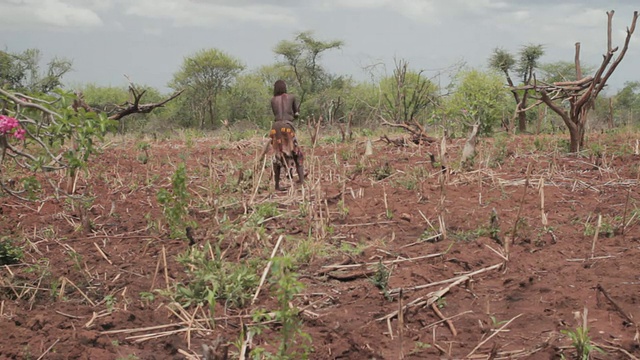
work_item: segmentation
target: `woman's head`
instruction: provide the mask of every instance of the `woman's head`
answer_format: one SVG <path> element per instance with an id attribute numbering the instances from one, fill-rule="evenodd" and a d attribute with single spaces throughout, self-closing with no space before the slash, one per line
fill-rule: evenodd
<path id="1" fill-rule="evenodd" d="M 287 89 L 286 84 L 284 80 L 277 80 L 274 85 L 274 91 L 273 95 L 276 96 L 281 95 L 287 92 Z"/>

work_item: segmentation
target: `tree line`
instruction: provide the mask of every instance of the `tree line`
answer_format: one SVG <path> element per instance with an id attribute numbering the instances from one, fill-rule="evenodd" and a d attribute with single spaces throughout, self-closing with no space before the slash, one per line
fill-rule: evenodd
<path id="1" fill-rule="evenodd" d="M 512 53 L 497 47 L 488 60 L 486 68 L 471 68 L 463 64 L 456 64 L 449 69 L 429 73 L 415 68 L 405 59 L 396 59 L 392 69 L 368 68 L 370 80 L 355 80 L 351 75 L 331 73 L 322 63 L 322 55 L 345 46 L 342 40 L 320 40 L 311 32 L 300 32 L 292 38 L 280 41 L 272 50 L 278 59 L 275 63 L 248 70 L 241 60 L 220 49 L 204 49 L 186 56 L 167 86 L 175 91 L 183 90 L 182 95 L 151 114 L 136 114 L 120 122 L 120 131 L 146 130 L 179 127 L 208 130 L 239 123 L 259 129 L 267 128 L 272 120 L 269 105 L 273 83 L 278 79 L 286 80 L 290 92 L 298 94 L 302 102 L 302 121 L 322 119 L 323 124 L 336 125 L 350 120 L 353 126 L 375 127 L 383 121 L 401 123 L 416 122 L 432 130 L 445 128 L 450 136 L 463 136 L 473 123 L 480 123 L 480 134 L 490 134 L 495 131 L 522 132 L 549 132 L 565 129 L 560 117 L 546 109 L 533 107 L 537 100 L 530 85 L 534 82 L 549 83 L 576 80 L 575 64 L 571 62 L 541 62 L 545 52 L 543 45 L 529 44 Z M 35 96 L 52 93 L 56 88 L 65 87 L 63 78 L 72 68 L 72 60 L 55 58 L 42 67 L 40 50 L 30 49 L 19 53 L 0 51 L 0 86 L 5 89 Z M 598 97 L 589 118 L 592 126 L 608 127 L 624 124 L 637 124 L 640 117 L 640 81 L 629 81 L 617 93 Z M 83 94 L 85 102 L 93 108 L 108 112 L 129 99 L 129 88 L 84 84 L 73 90 Z M 159 90 L 144 85 L 145 101 L 156 102 L 165 96 Z M 593 66 L 580 65 L 584 73 L 593 72 Z M 443 77 L 449 83 L 441 84 Z"/>

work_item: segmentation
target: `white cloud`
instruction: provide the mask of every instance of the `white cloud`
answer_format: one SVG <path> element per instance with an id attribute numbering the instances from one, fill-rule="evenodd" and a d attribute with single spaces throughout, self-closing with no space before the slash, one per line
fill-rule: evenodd
<path id="1" fill-rule="evenodd" d="M 162 35 L 163 31 L 162 28 L 158 27 L 146 27 L 144 28 L 143 29 L 143 33 L 147 35 L 157 36 Z"/>
<path id="2" fill-rule="evenodd" d="M 431 0 L 323 0 L 318 7 L 325 10 L 333 10 L 337 8 L 364 9 L 370 9 L 385 8 L 398 13 L 413 20 L 429 22 L 430 21 L 437 20 L 435 16 L 435 4 L 438 2 Z"/>
<path id="3" fill-rule="evenodd" d="M 296 23 L 295 13 L 291 9 L 245 1 L 241 1 L 231 4 L 223 1 L 211 2 L 168 0 L 136 0 L 126 3 L 125 14 L 153 19 L 163 19 L 171 21 L 173 26 L 186 27 L 212 27 L 228 21 L 238 21 L 264 23 Z"/>
<path id="4" fill-rule="evenodd" d="M 599 28 L 606 25 L 607 21 L 607 17 L 605 9 L 599 9 L 587 8 L 575 13 L 571 13 L 567 16 L 563 17 L 565 26 L 567 25 L 572 25 L 579 28 Z"/>
<path id="5" fill-rule="evenodd" d="M 510 6 L 508 2 L 496 0 L 458 0 L 453 2 L 458 4 L 457 8 L 465 9 L 472 12 L 485 12 L 488 10 L 500 10 L 509 8 Z"/>
<path id="6" fill-rule="evenodd" d="M 334 10 L 338 8 L 363 9 L 375 9 L 379 8 L 386 9 L 397 13 L 411 20 L 419 22 L 435 24 L 441 24 L 446 23 L 445 17 L 452 14 L 457 16 L 461 14 L 485 15 L 492 11 L 497 11 L 504 10 L 510 7 L 510 3 L 500 0 L 451 0 L 447 1 L 437 0 L 323 0 L 320 4 L 320 8 L 327 10 Z"/>
<path id="7" fill-rule="evenodd" d="M 391 4 L 395 1 L 391 0 L 329 0 L 323 2 L 322 5 L 327 8 L 341 7 L 350 8 L 376 8 Z"/>
<path id="8" fill-rule="evenodd" d="M 90 27 L 101 26 L 103 22 L 96 12 L 79 1 L 49 0 L 10 0 L 6 1 L 0 1 L 0 27 L 10 27 L 14 28 L 19 27 L 43 26 L 64 27 Z"/>
<path id="9" fill-rule="evenodd" d="M 391 7 L 398 12 L 408 18 L 416 20 L 425 20 L 427 21 L 436 19 L 436 10 L 435 6 L 432 1 L 418 0 L 397 0 L 391 2 Z"/>

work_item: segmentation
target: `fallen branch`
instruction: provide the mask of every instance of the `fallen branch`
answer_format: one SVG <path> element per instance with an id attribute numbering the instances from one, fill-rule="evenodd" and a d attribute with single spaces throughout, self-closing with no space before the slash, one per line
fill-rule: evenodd
<path id="1" fill-rule="evenodd" d="M 80 289 L 77 285 L 67 278 L 65 277 L 62 278 L 62 279 L 74 287 L 87 301 L 93 307 L 97 306 L 96 305 L 87 295 L 87 294 Z"/>
<path id="2" fill-rule="evenodd" d="M 429 306 L 434 303 L 443 296 L 450 291 L 450 289 L 470 279 L 470 278 L 466 276 L 459 279 L 445 288 L 428 294 L 425 301 L 425 297 L 420 297 L 412 301 L 404 306 L 400 311 L 406 311 L 409 307 L 413 306 L 420 307 L 425 306 Z M 388 320 L 398 316 L 400 310 L 397 310 L 383 317 L 376 319 L 378 321 Z M 404 289 L 400 289 L 401 292 Z"/>
<path id="3" fill-rule="evenodd" d="M 464 275 L 459 276 L 449 279 L 422 285 L 418 285 L 411 287 L 403 287 L 404 291 L 411 290 L 418 290 L 426 288 L 444 284 L 452 282 L 457 282 L 461 279 L 467 280 L 472 277 L 492 270 L 499 269 L 504 263 L 499 263 L 486 268 L 481 269 Z M 401 288 L 390 289 L 389 293 L 390 295 L 397 294 Z"/>
<path id="4" fill-rule="evenodd" d="M 101 256 L 111 265 L 113 265 L 112 261 L 110 260 L 104 252 L 95 241 L 94 244 Z"/>
<path id="5" fill-rule="evenodd" d="M 382 125 L 388 126 L 390 127 L 401 128 L 407 131 L 411 134 L 411 142 L 412 142 L 418 145 L 425 143 L 432 143 L 437 141 L 437 139 L 428 135 L 424 127 L 414 120 L 410 123 L 402 122 L 404 123 L 392 123 L 388 121 L 382 117 L 379 118 L 382 120 Z"/>
<path id="6" fill-rule="evenodd" d="M 428 237 L 429 238 L 420 239 L 412 243 L 404 245 L 400 247 L 401 249 L 409 247 L 425 242 L 436 242 L 440 241 L 440 237 L 442 236 L 442 233 L 438 233 L 438 234 Z"/>
<path id="7" fill-rule="evenodd" d="M 46 354 L 50 352 L 53 347 L 60 341 L 59 337 L 55 342 L 46 349 L 43 354 L 42 354 L 36 359 L 39 360 L 43 359 Z"/>
<path id="8" fill-rule="evenodd" d="M 341 281 L 350 281 L 355 280 L 360 278 L 364 278 L 368 277 L 376 272 L 375 270 L 367 270 L 369 271 L 364 271 L 347 273 L 341 272 L 335 273 L 326 273 L 329 278 Z"/>
<path id="9" fill-rule="evenodd" d="M 246 359 L 248 354 L 250 344 L 252 343 L 253 336 L 253 332 L 249 331 L 248 333 L 247 331 L 247 337 L 245 341 L 243 343 L 240 352 L 239 359 Z"/>
<path id="10" fill-rule="evenodd" d="M 404 315 L 402 303 L 402 292 L 401 290 L 398 299 L 398 305 L 399 309 L 398 314 L 398 342 L 400 346 L 400 350 L 399 359 L 400 360 L 404 359 L 403 340 L 404 336 Z"/>
<path id="11" fill-rule="evenodd" d="M 488 337 L 479 343 L 465 358 L 469 358 L 476 351 L 482 346 L 495 336 L 498 334 L 512 322 L 519 317 L 523 315 L 524 314 L 520 314 L 511 319 L 501 327 Z"/>
<path id="12" fill-rule="evenodd" d="M 591 343 L 599 348 L 611 350 L 620 352 L 627 356 L 629 359 L 634 360 L 640 360 L 639 358 L 633 355 L 626 350 L 622 348 L 614 346 L 606 345 L 593 342 Z"/>
<path id="13" fill-rule="evenodd" d="M 611 303 L 614 308 L 629 324 L 630 325 L 635 325 L 634 321 L 629 314 L 622 309 L 611 297 L 605 289 L 599 284 L 597 284 L 596 289 L 602 293 L 607 300 Z"/>
<path id="14" fill-rule="evenodd" d="M 457 336 L 457 332 L 455 327 L 450 319 L 445 318 L 441 311 L 439 309 L 436 303 L 432 303 L 431 306 L 432 309 L 440 319 L 446 323 L 450 330 L 453 336 L 455 337 Z"/>
<path id="15" fill-rule="evenodd" d="M 130 83 L 129 90 L 133 99 L 132 101 L 128 101 L 123 105 L 118 107 L 117 112 L 108 116 L 109 120 L 119 120 L 129 115 L 137 113 L 149 113 L 153 110 L 159 107 L 163 107 L 167 103 L 176 98 L 183 93 L 184 90 L 180 90 L 174 93 L 167 98 L 159 102 L 154 103 L 140 104 L 141 97 L 146 93 L 146 90 L 139 91 L 134 84 Z"/>
<path id="16" fill-rule="evenodd" d="M 328 269 L 332 269 L 327 271 L 342 269 L 355 268 L 365 266 L 372 266 L 379 265 L 380 262 L 369 262 L 371 263 L 349 264 L 338 264 L 323 266 L 323 268 Z M 412 261 L 431 258 L 443 256 L 445 253 L 435 253 L 437 254 L 432 254 L 411 258 L 382 261 L 381 264 L 387 265 L 399 263 L 408 261 Z"/>
<path id="17" fill-rule="evenodd" d="M 284 237 L 284 235 L 280 235 L 273 250 L 271 254 L 270 259 L 265 268 L 261 277 L 259 285 L 253 298 L 251 304 L 253 305 L 255 302 L 257 298 L 266 279 L 266 277 L 269 271 L 276 253 Z"/>
<path id="18" fill-rule="evenodd" d="M 382 136 L 381 136 L 379 140 L 384 142 L 388 144 L 392 144 L 399 147 L 405 147 L 409 145 L 406 138 L 405 137 L 393 138 L 395 139 L 389 138 L 386 134 Z"/>
<path id="19" fill-rule="evenodd" d="M 448 320 L 452 320 L 453 319 L 469 313 L 473 313 L 472 309 L 459 314 L 448 317 L 430 324 L 421 328 L 421 330 L 426 329 L 428 329 L 438 325 Z"/>

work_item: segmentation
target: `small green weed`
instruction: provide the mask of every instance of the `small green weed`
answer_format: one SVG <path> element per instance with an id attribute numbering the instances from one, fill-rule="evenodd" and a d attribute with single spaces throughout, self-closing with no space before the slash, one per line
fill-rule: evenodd
<path id="1" fill-rule="evenodd" d="M 453 231 L 450 233 L 451 237 L 452 237 L 458 241 L 470 242 L 475 240 L 479 237 L 486 236 L 490 233 L 485 227 L 480 227 L 472 230 L 463 230 Z"/>
<path id="2" fill-rule="evenodd" d="M 206 242 L 203 249 L 191 248 L 177 257 L 177 261 L 184 266 L 189 279 L 186 284 L 178 284 L 176 290 L 175 297 L 177 301 L 186 307 L 193 303 L 207 302 L 212 310 L 216 300 L 224 300 L 227 306 L 242 307 L 247 304 L 259 280 L 256 274 L 256 267 L 250 263 L 238 263 L 230 262 L 223 258 L 219 247 L 212 248 L 210 244 Z"/>
<path id="3" fill-rule="evenodd" d="M 343 241 L 340 244 L 339 252 L 344 253 L 344 254 L 357 256 L 362 254 L 364 251 L 369 245 L 368 245 L 364 243 L 355 243 Z"/>
<path id="4" fill-rule="evenodd" d="M 591 352 L 595 350 L 601 353 L 605 353 L 603 350 L 592 344 L 589 334 L 588 335 L 589 330 L 588 328 L 578 327 L 574 330 L 561 330 L 561 333 L 566 335 L 572 340 L 572 345 L 576 351 L 577 359 L 582 360 L 589 360 Z"/>
<path id="5" fill-rule="evenodd" d="M 608 238 L 615 236 L 619 231 L 619 225 L 613 225 L 616 224 L 620 224 L 622 219 L 620 217 L 616 217 L 612 219 L 603 217 L 601 224 L 600 223 L 599 235 Z M 589 219 L 584 223 L 584 236 L 594 236 L 597 228 L 597 221 L 597 217 L 595 217 L 596 221 L 591 222 Z"/>
<path id="6" fill-rule="evenodd" d="M 408 175 L 404 176 L 396 179 L 395 182 L 396 185 L 410 191 L 418 189 L 417 188 L 417 180 L 414 176 Z"/>
<path id="7" fill-rule="evenodd" d="M 413 348 L 409 353 L 409 355 L 414 355 L 420 353 L 425 350 L 431 348 L 431 346 L 429 343 L 425 343 L 420 341 L 416 341 Z"/>
<path id="8" fill-rule="evenodd" d="M 249 217 L 246 222 L 246 227 L 254 228 L 261 225 L 264 220 L 275 217 L 279 215 L 278 203 L 274 202 L 264 202 L 266 203 L 257 204 L 254 209 L 254 211 Z"/>
<path id="9" fill-rule="evenodd" d="M 195 227 L 195 224 L 187 221 L 189 201 L 190 196 L 187 187 L 186 167 L 184 163 L 180 163 L 172 177 L 172 192 L 165 189 L 160 189 L 157 194 L 157 199 L 159 203 L 163 208 L 163 213 L 170 229 L 172 237 L 185 239 L 186 235 L 185 230 L 187 226 Z"/>
<path id="10" fill-rule="evenodd" d="M 503 325 L 508 322 L 505 320 L 499 321 L 494 315 L 490 316 L 490 317 L 492 324 L 492 328 L 496 329 L 500 326 Z"/>
<path id="11" fill-rule="evenodd" d="M 21 247 L 15 245 L 13 241 L 5 237 L 0 240 L 0 266 L 5 265 L 10 265 L 19 263 L 22 259 L 24 255 Z"/>
<path id="12" fill-rule="evenodd" d="M 138 161 L 139 161 L 143 164 L 147 164 L 148 161 L 150 157 L 149 152 L 150 147 L 151 147 L 149 143 L 145 142 L 141 142 L 137 144 L 138 151 L 139 150 L 143 152 L 144 153 L 139 154 L 138 157 Z"/>
<path id="13" fill-rule="evenodd" d="M 493 145 L 491 150 L 489 163 L 489 167 L 494 168 L 503 164 L 508 154 L 507 143 L 507 139 L 508 139 L 506 135 L 495 135 Z"/>
<path id="14" fill-rule="evenodd" d="M 375 168 L 373 172 L 373 175 L 376 181 L 379 181 L 384 179 L 388 177 L 392 174 L 393 170 L 393 169 L 388 162 L 385 162 L 384 164 Z"/>
<path id="15" fill-rule="evenodd" d="M 108 312 L 110 312 L 110 313 L 114 311 L 116 303 L 117 302 L 115 297 L 112 295 L 106 295 L 103 300 L 107 308 Z"/>
<path id="16" fill-rule="evenodd" d="M 116 358 L 116 360 L 138 360 L 139 358 L 138 356 L 133 354 L 129 354 L 129 355 Z"/>
<path id="17" fill-rule="evenodd" d="M 343 200 L 340 200 L 337 205 L 339 216 L 340 220 L 344 220 L 348 217 L 349 213 L 349 208 L 345 205 Z"/>
<path id="18" fill-rule="evenodd" d="M 380 261 L 377 266 L 376 271 L 370 279 L 373 285 L 382 291 L 386 299 L 390 299 L 388 292 L 388 283 L 390 275 L 389 269 Z"/>

